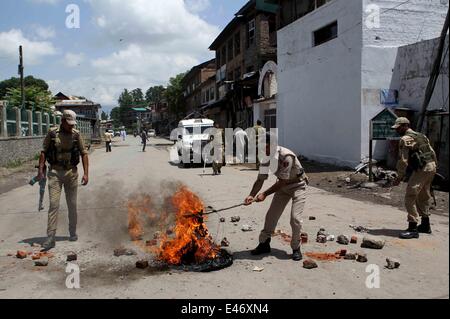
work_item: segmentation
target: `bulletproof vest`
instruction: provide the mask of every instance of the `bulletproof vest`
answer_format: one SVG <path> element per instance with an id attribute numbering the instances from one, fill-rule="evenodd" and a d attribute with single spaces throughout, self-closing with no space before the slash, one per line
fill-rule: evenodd
<path id="1" fill-rule="evenodd" d="M 409 159 L 409 164 L 413 170 L 418 170 L 423 168 L 426 164 L 434 161 L 434 152 L 426 136 L 423 134 L 416 132 L 411 132 L 411 131 L 404 134 L 414 139 L 415 143 L 414 149 L 410 150 Z"/>
<path id="2" fill-rule="evenodd" d="M 51 140 L 50 145 L 46 154 L 47 160 L 51 166 L 59 166 L 68 169 L 75 167 L 79 164 L 80 160 L 79 139 L 80 137 L 78 132 L 72 132 L 72 147 L 68 150 L 63 150 L 60 135 L 60 130 L 59 129 L 50 132 Z"/>

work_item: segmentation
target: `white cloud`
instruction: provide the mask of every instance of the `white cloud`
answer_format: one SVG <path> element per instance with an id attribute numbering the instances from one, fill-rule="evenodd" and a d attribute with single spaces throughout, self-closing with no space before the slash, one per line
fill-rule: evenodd
<path id="1" fill-rule="evenodd" d="M 210 1 L 211 0 L 185 0 L 185 3 L 189 11 L 196 13 L 199 13 L 204 11 L 209 8 L 211 4 Z"/>
<path id="2" fill-rule="evenodd" d="M 50 39 L 55 37 L 56 36 L 56 32 L 54 28 L 50 26 L 48 27 L 43 26 L 39 25 L 33 25 L 33 29 L 35 34 L 36 34 L 37 38 L 44 40 Z"/>
<path id="3" fill-rule="evenodd" d="M 192 6 L 188 7 L 184 0 L 135 0 L 131 1 L 113 0 L 86 0 L 92 7 L 93 14 L 92 19 L 102 33 L 98 43 L 109 43 L 116 47 L 115 52 L 93 59 L 90 63 L 92 76 L 75 79 L 62 83 L 54 83 L 53 90 L 69 92 L 66 94 L 82 95 L 99 102 L 103 105 L 109 106 L 117 104 L 117 98 L 124 88 L 132 89 L 139 87 L 145 90 L 152 85 L 166 84 L 170 78 L 181 72 L 186 71 L 195 65 L 206 60 L 213 54 L 207 49 L 219 31 L 217 27 L 209 24 L 193 13 Z M 209 1 L 192 1 L 198 10 Z"/>
<path id="4" fill-rule="evenodd" d="M 64 64 L 68 67 L 76 67 L 80 65 L 85 59 L 85 55 L 83 53 L 75 54 L 77 53 L 72 53 L 68 52 L 70 53 L 66 53 L 64 57 Z"/>
<path id="5" fill-rule="evenodd" d="M 54 55 L 58 52 L 51 42 L 45 41 L 37 41 L 26 38 L 21 30 L 17 29 L 13 29 L 4 32 L 0 32 L 0 43 L 2 44 L 0 47 L 0 56 L 5 56 L 13 61 L 16 61 L 18 56 L 18 49 L 21 44 L 23 46 L 25 63 L 27 64 L 34 65 L 39 64 L 44 57 Z"/>

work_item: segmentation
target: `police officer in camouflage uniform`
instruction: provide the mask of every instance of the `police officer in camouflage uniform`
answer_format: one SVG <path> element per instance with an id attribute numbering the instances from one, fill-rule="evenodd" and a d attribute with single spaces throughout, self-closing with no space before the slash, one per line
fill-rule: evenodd
<path id="1" fill-rule="evenodd" d="M 409 179 L 405 197 L 405 205 L 408 215 L 409 226 L 407 230 L 400 234 L 400 238 L 406 239 L 419 238 L 419 233 L 426 233 L 431 234 L 429 205 L 432 197 L 431 192 L 431 187 L 437 168 L 437 160 L 435 152 L 426 136 L 411 129 L 409 119 L 400 116 L 396 121 L 393 127 L 401 137 L 399 145 L 399 159 L 397 165 L 398 177 L 394 182 L 394 186 L 398 186 L 404 179 L 408 169 L 413 172 Z M 419 217 L 421 215 L 421 223 L 418 227 Z"/>
<path id="2" fill-rule="evenodd" d="M 80 155 L 82 159 L 84 174 L 82 178 L 82 185 L 87 185 L 89 181 L 89 167 L 88 154 L 82 137 L 79 131 L 74 129 L 76 122 L 76 113 L 69 110 L 64 111 L 62 121 L 60 127 L 54 128 L 49 131 L 43 143 L 43 150 L 40 157 L 39 171 L 40 178 L 44 176 L 44 169 L 46 160 L 49 164 L 48 179 L 50 203 L 48 215 L 47 239 L 43 245 L 43 251 L 47 251 L 55 247 L 55 242 L 57 223 L 61 192 L 63 187 L 65 193 L 68 209 L 70 241 L 78 241 L 76 230 L 77 222 L 77 204 L 78 172 L 77 167 L 80 161 Z"/>

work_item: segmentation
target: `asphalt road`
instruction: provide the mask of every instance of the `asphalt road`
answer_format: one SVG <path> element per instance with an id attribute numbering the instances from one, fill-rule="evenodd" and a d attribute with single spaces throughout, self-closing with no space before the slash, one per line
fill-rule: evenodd
<path id="1" fill-rule="evenodd" d="M 223 212 L 227 223 L 219 223 L 219 216 L 211 215 L 207 223 L 212 236 L 219 243 L 224 236 L 230 241 L 230 249 L 234 254 L 234 264 L 227 269 L 209 273 L 197 273 L 174 270 L 136 269 L 135 262 L 139 259 L 152 257 L 133 245 L 127 233 L 127 210 L 125 203 L 133 193 L 148 193 L 157 205 L 162 205 L 165 196 L 172 194 L 177 183 L 183 183 L 202 198 L 205 204 L 217 209 L 243 202 L 258 172 L 241 166 L 226 166 L 221 176 L 212 176 L 210 167 L 203 175 L 203 167 L 182 169 L 168 160 L 170 143 L 161 139 L 152 139 L 146 153 L 141 152 L 138 139 L 129 136 L 126 142 L 116 142 L 110 154 L 98 149 L 91 156 L 91 168 L 90 185 L 79 188 L 79 242 L 68 243 L 66 204 L 62 196 L 57 245 L 47 267 L 36 267 L 30 258 L 20 260 L 11 255 L 19 249 L 30 251 L 39 249 L 29 246 L 34 242 L 43 242 L 46 226 L 46 212 L 37 213 L 38 187 L 25 186 L 0 195 L 0 298 L 390 298 L 449 298 L 449 222 L 446 216 L 432 216 L 434 235 L 424 235 L 418 240 L 403 241 L 397 238 L 398 232 L 406 226 L 406 214 L 394 207 L 353 200 L 310 187 L 307 204 L 303 220 L 304 230 L 309 236 L 309 243 L 303 246 L 303 252 L 334 252 L 342 248 L 352 252 L 365 252 L 368 258 L 367 264 L 348 260 L 318 261 L 318 268 L 310 270 L 302 268 L 302 263 L 290 260 L 290 245 L 279 235 L 272 240 L 273 255 L 253 258 L 248 252 L 256 246 L 259 231 L 271 198 L 263 203 Z M 358 245 L 341 246 L 335 242 L 320 244 L 314 242 L 316 233 L 322 227 L 332 234 L 359 235 Z M 71 250 L 78 254 L 77 264 L 80 268 L 80 289 L 67 289 L 66 256 Z M 354 232 L 349 224 L 370 228 L 372 234 L 387 241 L 383 250 L 372 250 L 359 247 L 364 234 Z M 137 251 L 137 255 L 113 257 L 113 249 L 121 246 L 129 247 Z M 389 270 L 384 267 L 386 257 L 393 257 L 402 261 L 399 269 Z M 286 233 L 290 234 L 289 213 L 286 209 L 278 228 Z M 366 285 L 368 276 L 373 274 L 379 269 L 379 287 L 370 288 Z M 241 219 L 237 226 L 230 222 L 229 217 L 239 215 Z M 245 224 L 252 226 L 254 231 L 244 232 L 240 229 Z M 259 272 L 253 271 L 255 266 L 264 269 Z M 308 216 L 315 216 L 317 220 L 309 220 Z"/>

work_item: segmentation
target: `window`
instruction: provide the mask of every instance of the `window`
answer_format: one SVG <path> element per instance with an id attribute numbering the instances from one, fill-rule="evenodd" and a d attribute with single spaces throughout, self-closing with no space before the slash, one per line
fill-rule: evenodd
<path id="1" fill-rule="evenodd" d="M 231 38 L 228 42 L 228 61 L 231 61 L 233 58 L 233 53 L 234 55 L 233 48 L 233 38 Z"/>
<path id="2" fill-rule="evenodd" d="M 225 65 L 226 64 L 227 50 L 226 46 L 225 44 L 222 48 L 221 55 L 221 66 Z"/>
<path id="3" fill-rule="evenodd" d="M 255 41 L 255 19 L 252 19 L 247 25 L 247 47 L 250 47 Z"/>
<path id="4" fill-rule="evenodd" d="M 240 33 L 236 33 L 238 34 L 235 34 L 234 39 L 234 44 L 235 56 L 239 55 L 241 50 L 240 45 Z"/>
<path id="5" fill-rule="evenodd" d="M 329 41 L 335 38 L 337 38 L 338 34 L 338 25 L 337 21 L 336 21 L 314 32 L 313 35 L 314 46 L 317 46 Z"/>
<path id="6" fill-rule="evenodd" d="M 215 89 L 216 88 L 212 87 L 210 89 L 210 100 L 214 100 L 215 98 Z"/>

